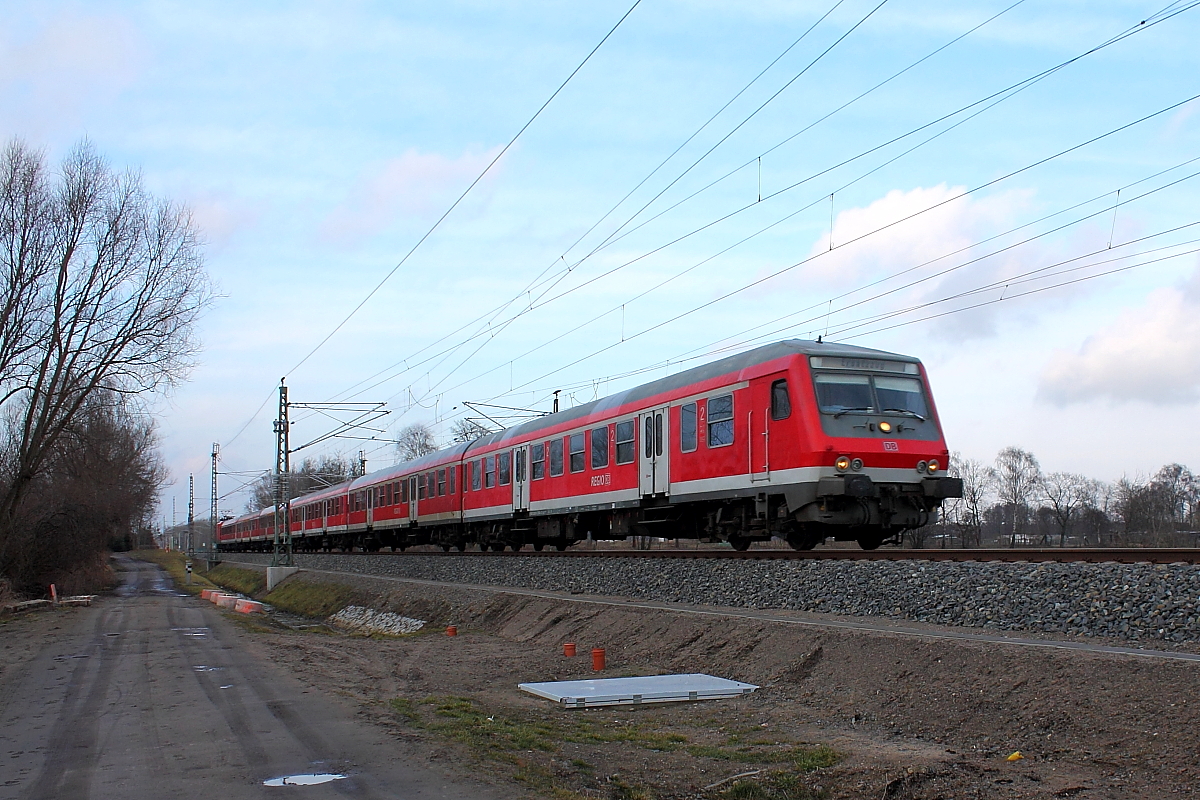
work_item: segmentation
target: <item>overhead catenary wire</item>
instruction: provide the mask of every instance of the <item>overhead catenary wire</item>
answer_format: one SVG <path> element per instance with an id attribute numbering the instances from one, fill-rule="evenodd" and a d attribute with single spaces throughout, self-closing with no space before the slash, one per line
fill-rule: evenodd
<path id="1" fill-rule="evenodd" d="M 582 363 L 610 350 L 703 310 L 839 250 L 964 198 L 1068 154 L 1162 115 L 1200 98 L 1197 94 L 1112 129 L 1106 132 L 1047 156 L 918 211 L 849 239 L 844 243 L 840 243 L 832 250 L 820 252 L 763 276 L 677 314 L 640 331 L 625 335 L 624 341 L 609 344 L 515 387 L 514 390 L 523 388 L 559 372 Z M 452 391 L 495 370 L 490 370 L 443 391 Z"/>
<path id="2" fill-rule="evenodd" d="M 1193 3 L 1189 4 L 1186 9 L 1185 7 L 1183 10 L 1187 10 L 1188 7 L 1189 9 L 1192 5 L 1196 5 Z M 266 402 L 269 402 L 270 398 L 270 396 L 267 401 L 264 401 L 264 407 Z M 1180 4 L 1176 3 L 1171 5 L 1173 6 L 1177 6 Z M 260 408 L 260 413 L 261 411 L 261 406 Z M 642 334 L 638 334 L 636 335 L 640 335 Z M 515 388 L 519 388 L 521 387 L 517 387 Z M 240 430 L 239 433 L 240 435 Z"/>
<path id="3" fill-rule="evenodd" d="M 953 125 L 941 131 L 909 149 L 891 158 L 835 190 L 835 192 L 842 191 L 857 182 L 912 152 L 917 148 L 925 145 L 998 104 L 1010 98 L 1017 93 L 1027 88 L 1087 56 L 1097 52 L 1135 34 L 1146 30 L 1154 25 L 1161 23 L 1200 4 L 1200 0 L 1193 0 L 1181 8 L 1172 10 L 1172 6 L 1179 5 L 1175 3 L 1165 9 L 1130 27 L 1118 34 L 1080 54 L 1064 61 L 1025 79 L 1012 84 L 1005 88 L 920 126 L 861 153 L 794 183 L 769 195 L 765 199 L 772 199 L 796 188 L 818 177 L 850 163 L 937 124 L 950 119 L 980 105 L 995 101 Z M 719 223 L 725 221 L 758 205 L 757 201 L 745 205 L 687 233 L 674 239 L 635 258 L 627 261 L 579 284 L 540 303 L 521 310 L 522 311 L 500 324 L 502 330 L 518 318 L 534 310 L 564 297 L 635 263 L 668 247 L 678 243 Z M 734 170 L 684 199 L 682 203 L 733 174 Z M 409 370 L 405 369 L 398 373 L 363 390 L 367 391 L 403 374 Z M 650 222 L 679 205 L 677 203 L 644 223 Z M 766 151 L 768 153 L 790 140 L 797 134 L 792 136 Z M 967 32 L 972 32 L 998 16 L 996 15 Z M 462 346 L 460 344 L 441 352 L 441 356 Z M 459 366 L 469 360 L 471 356 L 480 351 L 483 347 L 478 347 Z M 945 45 L 938 49 L 943 49 L 963 37 L 961 36 Z M 814 205 L 810 203 L 798 210 L 803 211 Z M 755 162 L 749 161 L 738 170 Z M 771 225 L 759 232 L 765 231 L 775 226 Z M 753 237 L 749 237 L 737 243 L 743 243 Z M 893 78 L 906 71 L 902 69 L 901 73 L 896 73 Z M 821 200 L 825 199 L 828 195 L 822 195 Z M 793 212 L 789 217 L 794 216 L 797 212 Z M 786 221 L 786 217 L 778 222 Z M 422 366 L 429 362 L 421 362 Z M 455 367 L 451 374 L 459 368 Z M 876 86 L 884 85 L 885 81 Z M 821 119 L 828 118 L 829 114 Z M 811 125 L 802 130 L 807 130 Z M 664 282 L 659 288 L 668 282 Z"/>
<path id="4" fill-rule="evenodd" d="M 509 141 L 399 261 L 340 322 L 285 374 L 291 374 L 310 359 L 348 323 L 394 275 L 435 231 L 551 103 L 640 4 L 642 0 L 635 0 L 623 15 Z M 252 417 L 229 441 L 237 440 L 272 398 L 273 394 L 268 396 Z"/>
<path id="5" fill-rule="evenodd" d="M 419 349 L 407 358 L 397 362 L 345 390 L 341 394 L 348 392 L 411 359 L 437 344 L 477 323 L 487 321 L 484 326 L 466 340 L 453 346 L 451 350 L 457 349 L 487 331 L 489 323 L 524 296 L 530 296 L 533 290 L 539 288 L 539 281 L 559 262 L 566 262 L 566 256 L 701 133 L 727 109 L 836 10 L 846 0 L 839 0 L 736 93 L 644 177 L 623 197 L 588 228 L 553 261 L 510 299 Z M 589 257 L 591 253 L 565 268 L 563 274 L 568 274 Z M 788 84 L 796 81 L 797 75 Z"/>
<path id="6" fill-rule="evenodd" d="M 665 364 L 677 364 L 723 352 L 744 348 L 758 341 L 776 337 L 785 331 L 818 321 L 826 316 L 826 312 L 815 313 L 810 318 L 715 349 L 718 344 L 807 312 L 817 312 L 836 301 L 910 273 L 921 268 L 963 253 L 1095 202 L 1113 193 L 1109 190 L 1088 199 L 935 257 L 870 281 L 856 288 L 819 301 L 799 310 L 688 350 L 678 355 L 604 380 L 622 379 L 663 368 Z M 1107 213 L 1109 208 L 1105 207 L 1008 246 L 910 283 L 900 288 L 909 288 L 927 280 L 943 276 L 949 272 L 995 256 Z M 1122 186 L 1124 191 L 1199 161 L 1200 157 L 1195 157 Z M 1199 176 L 1200 172 L 1195 172 L 1127 199 L 1121 205 L 1129 204 Z M 1135 239 L 1116 245 L 1123 247 L 1191 227 L 1194 222 Z M 874 295 L 856 303 L 838 308 L 839 313 L 892 294 L 896 290 L 889 290 Z M 1110 249 L 1106 246 L 1076 258 L 1090 257 Z"/>

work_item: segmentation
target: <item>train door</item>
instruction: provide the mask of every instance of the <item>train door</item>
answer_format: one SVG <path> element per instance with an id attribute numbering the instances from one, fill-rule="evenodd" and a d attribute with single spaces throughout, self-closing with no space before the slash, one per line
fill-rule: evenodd
<path id="1" fill-rule="evenodd" d="M 409 522 L 416 523 L 418 516 L 418 499 L 417 476 L 412 476 L 408 478 L 409 484 L 409 502 L 408 506 L 409 516 Z"/>
<path id="2" fill-rule="evenodd" d="M 752 483 L 769 483 L 771 476 L 770 456 L 771 452 L 771 416 L 768 383 L 764 381 L 757 381 L 752 384 L 748 393 L 750 397 L 749 408 L 747 412 L 748 452 L 748 473 Z"/>
<path id="3" fill-rule="evenodd" d="M 522 446 L 512 450 L 512 456 L 514 468 L 513 473 L 513 499 L 512 503 L 514 511 L 527 511 L 529 503 L 529 480 L 528 467 L 529 459 L 528 446 Z"/>
<path id="4" fill-rule="evenodd" d="M 365 491 L 366 497 L 366 525 L 370 528 L 373 524 L 373 519 L 376 497 L 376 487 L 371 487 Z"/>
<path id="5" fill-rule="evenodd" d="M 639 459 L 639 484 L 640 492 L 643 496 L 664 495 L 669 492 L 669 471 L 667 439 L 669 438 L 669 407 L 663 407 L 645 412 L 639 415 L 639 429 L 641 440 L 638 447 Z"/>

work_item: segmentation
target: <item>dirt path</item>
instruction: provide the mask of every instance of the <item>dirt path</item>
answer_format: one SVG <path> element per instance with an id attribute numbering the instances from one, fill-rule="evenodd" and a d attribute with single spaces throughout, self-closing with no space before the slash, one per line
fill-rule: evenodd
<path id="1" fill-rule="evenodd" d="M 971 640 L 924 639 L 870 631 L 800 627 L 777 622 L 511 595 L 501 591 L 380 583 L 376 607 L 431 621 L 431 628 L 454 621 L 462 634 L 452 639 L 438 633 L 391 639 L 265 630 L 250 640 L 252 648 L 287 668 L 311 686 L 357 699 L 366 714 L 430 757 L 467 774 L 485 774 L 499 787 L 530 788 L 544 795 L 606 798 L 715 796 L 739 781 L 704 788 L 741 773 L 750 773 L 730 798 L 1110 798 L 1185 796 L 1197 792 L 1200 664 L 1115 654 L 1027 648 Z M 590 677 L 588 659 L 561 657 L 561 642 L 575 641 L 581 654 L 596 645 L 607 648 L 611 675 L 701 671 L 758 684 L 760 691 L 733 701 L 570 711 L 517 691 L 518 682 Z M 833 766 L 822 766 L 830 749 L 841 757 Z M 1005 759 L 1016 750 L 1026 757 L 1013 763 Z"/>
<path id="2" fill-rule="evenodd" d="M 414 798 L 505 797 L 471 782 L 454 784 L 441 772 L 414 765 L 416 756 L 327 696 L 310 691 L 241 646 L 247 634 L 208 605 L 171 589 L 157 566 L 124 560 L 123 584 L 115 596 L 102 598 L 95 607 L 42 613 L 4 625 L 4 655 L 0 659 L 0 798 L 44 799 L 201 797 L 238 798 L 277 797 L 280 789 L 263 785 L 264 779 L 306 773 L 338 772 L 347 778 L 301 789 L 306 797 Z"/>

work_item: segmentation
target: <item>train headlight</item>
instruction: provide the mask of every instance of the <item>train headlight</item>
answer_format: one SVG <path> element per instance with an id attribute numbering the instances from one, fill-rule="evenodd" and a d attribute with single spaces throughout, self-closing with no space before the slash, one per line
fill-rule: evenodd
<path id="1" fill-rule="evenodd" d="M 845 456 L 839 456 L 835 462 L 835 468 L 840 472 L 845 472 L 851 466 L 851 461 L 849 457 Z"/>
<path id="2" fill-rule="evenodd" d="M 863 467 L 863 462 L 861 458 L 856 458 L 851 461 L 850 466 L 851 471 L 860 471 Z"/>
<path id="3" fill-rule="evenodd" d="M 923 460 L 916 463 L 916 471 L 920 473 L 924 473 L 927 469 L 929 463 Z"/>
<path id="4" fill-rule="evenodd" d="M 884 433 L 888 433 L 892 431 L 892 426 L 890 422 L 884 421 L 880 421 L 878 424 L 879 430 Z"/>
<path id="5" fill-rule="evenodd" d="M 939 471 L 940 466 L 939 462 L 935 459 L 931 459 L 928 463 L 927 467 L 929 474 L 934 474 Z"/>

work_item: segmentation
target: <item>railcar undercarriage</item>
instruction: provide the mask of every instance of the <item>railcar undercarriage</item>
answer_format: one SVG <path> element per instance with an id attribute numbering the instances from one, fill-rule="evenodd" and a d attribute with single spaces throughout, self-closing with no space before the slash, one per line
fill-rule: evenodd
<path id="1" fill-rule="evenodd" d="M 624 540 L 633 537 L 697 540 L 704 543 L 728 542 L 735 550 L 745 550 L 754 542 L 779 538 L 798 550 L 810 550 L 828 539 L 857 542 L 863 549 L 874 549 L 932 521 L 944 498 L 961 496 L 961 481 L 954 478 L 935 478 L 912 484 L 875 483 L 862 474 L 848 479 L 824 479 L 816 484 L 685 503 L 672 503 L 662 497 L 648 500 L 638 507 L 532 517 L 526 514 L 495 520 L 427 526 L 372 528 L 366 530 L 313 532 L 293 537 L 293 549 L 302 552 L 405 550 L 418 545 L 438 545 L 445 551 L 463 551 L 472 545 L 495 552 L 531 545 L 538 552 L 549 546 L 561 551 L 577 542 L 587 540 Z M 269 550 L 273 544 L 269 541 L 223 545 L 223 549 Z"/>

